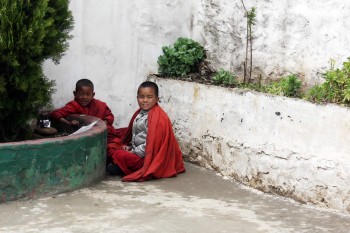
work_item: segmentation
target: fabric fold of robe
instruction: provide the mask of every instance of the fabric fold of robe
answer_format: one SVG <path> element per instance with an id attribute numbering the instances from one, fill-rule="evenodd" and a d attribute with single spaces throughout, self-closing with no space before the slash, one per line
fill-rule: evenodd
<path id="1" fill-rule="evenodd" d="M 185 172 L 185 169 L 181 151 L 173 131 L 171 122 L 167 115 L 157 103 L 148 113 L 148 131 L 147 135 L 144 162 L 143 166 L 139 169 L 123 177 L 121 181 L 143 181 L 154 178 L 166 178 L 176 176 L 177 174 Z M 135 112 L 132 118 L 122 140 L 116 139 L 114 146 L 115 150 L 121 149 L 122 145 L 127 145 L 132 140 L 132 128 L 133 122 L 137 115 L 142 110 L 140 109 Z M 113 159 L 113 154 L 111 156 Z"/>

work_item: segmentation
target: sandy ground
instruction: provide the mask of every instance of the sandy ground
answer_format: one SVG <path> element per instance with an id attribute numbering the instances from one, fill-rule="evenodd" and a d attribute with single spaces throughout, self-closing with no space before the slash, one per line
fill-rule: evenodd
<path id="1" fill-rule="evenodd" d="M 156 180 L 140 183 L 127 183 L 121 182 L 119 177 L 109 177 L 104 181 L 93 186 L 68 193 L 32 200 L 22 200 L 0 204 L 0 232 L 8 233 L 37 232 L 59 233 L 66 232 L 78 233 L 95 232 L 237 232 L 274 232 L 278 233 L 293 232 L 350 232 L 350 216 L 345 215 L 300 204 L 290 200 L 272 195 L 264 194 L 236 183 L 230 180 L 226 180 L 218 176 L 213 172 L 186 163 L 187 172 L 175 178 Z"/>

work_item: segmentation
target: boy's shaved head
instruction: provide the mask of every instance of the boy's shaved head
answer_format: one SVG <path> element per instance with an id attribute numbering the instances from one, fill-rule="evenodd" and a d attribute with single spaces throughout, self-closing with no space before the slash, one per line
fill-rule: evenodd
<path id="1" fill-rule="evenodd" d="M 146 81 L 142 83 L 141 84 L 138 89 L 143 88 L 149 87 L 154 89 L 156 97 L 158 97 L 159 93 L 159 89 L 157 84 L 153 82 L 149 81 Z"/>
<path id="2" fill-rule="evenodd" d="M 88 79 L 81 79 L 77 81 L 76 86 L 76 91 L 80 89 L 82 88 L 80 87 L 86 86 L 90 87 L 93 92 L 94 90 L 94 84 Z"/>

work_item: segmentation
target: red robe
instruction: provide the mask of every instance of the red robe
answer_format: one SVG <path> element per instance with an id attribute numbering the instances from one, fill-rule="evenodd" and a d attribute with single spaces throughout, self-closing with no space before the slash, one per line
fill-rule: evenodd
<path id="1" fill-rule="evenodd" d="M 167 115 L 157 103 L 148 113 L 148 129 L 146 141 L 146 145 L 144 163 L 142 167 L 134 172 L 123 177 L 122 181 L 144 181 L 153 178 L 166 178 L 175 176 L 180 173 L 185 172 L 184 164 L 181 151 L 173 131 L 171 122 Z M 125 145 L 131 142 L 132 136 L 132 126 L 135 118 L 141 110 L 140 108 L 133 116 L 130 122 L 122 142 Z M 115 145 L 115 149 L 120 149 L 120 143 L 118 146 L 118 138 Z M 112 159 L 113 155 L 111 155 Z"/>
<path id="2" fill-rule="evenodd" d="M 102 120 L 106 121 L 107 125 L 108 135 L 108 142 L 112 141 L 115 137 L 119 137 L 121 136 L 119 132 L 112 126 L 114 120 L 114 116 L 109 108 L 106 103 L 93 98 L 91 102 L 86 106 L 85 107 L 81 106 L 78 102 L 74 100 L 69 102 L 63 107 L 59 109 L 55 110 L 50 114 L 53 119 L 58 120 L 61 118 L 64 118 L 71 114 L 84 114 L 89 116 L 93 116 L 101 119 Z"/>

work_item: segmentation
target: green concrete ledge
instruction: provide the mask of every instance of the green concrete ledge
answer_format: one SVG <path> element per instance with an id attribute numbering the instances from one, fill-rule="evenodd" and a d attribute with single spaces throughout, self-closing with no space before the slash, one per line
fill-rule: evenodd
<path id="1" fill-rule="evenodd" d="M 34 198 L 45 195 L 55 194 L 72 190 L 92 184 L 105 178 L 106 151 L 107 131 L 106 124 L 97 118 L 86 116 L 73 115 L 72 117 L 78 119 L 86 124 L 98 120 L 97 124 L 91 129 L 83 133 L 69 136 L 10 143 L 0 143 L 0 202 L 12 200 L 20 198 Z"/>

